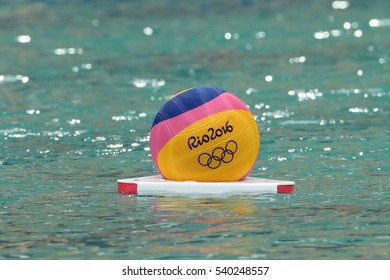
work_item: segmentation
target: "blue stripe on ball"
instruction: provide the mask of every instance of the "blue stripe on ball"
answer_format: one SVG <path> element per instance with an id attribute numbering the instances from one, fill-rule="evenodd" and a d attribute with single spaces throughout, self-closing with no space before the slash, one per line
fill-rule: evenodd
<path id="1" fill-rule="evenodd" d="M 171 99 L 161 108 L 153 122 L 152 127 L 159 123 L 163 121 L 179 115 L 193 109 L 206 103 L 217 97 L 226 91 L 220 89 L 208 87 L 200 87 L 196 88 L 192 88 L 176 96 Z"/>

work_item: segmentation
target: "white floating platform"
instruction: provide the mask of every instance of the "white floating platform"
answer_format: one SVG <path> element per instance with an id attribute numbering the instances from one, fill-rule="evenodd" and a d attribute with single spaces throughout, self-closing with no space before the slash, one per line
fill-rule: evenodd
<path id="1" fill-rule="evenodd" d="M 243 181 L 227 182 L 206 182 L 184 181 L 177 181 L 167 180 L 158 175 L 134 178 L 120 179 L 118 181 L 118 193 L 130 195 L 157 195 L 161 196 L 170 195 L 188 195 L 223 194 L 234 194 L 238 195 L 243 194 L 289 194 L 294 193 L 295 182 L 291 181 L 283 181 L 249 177 Z"/>

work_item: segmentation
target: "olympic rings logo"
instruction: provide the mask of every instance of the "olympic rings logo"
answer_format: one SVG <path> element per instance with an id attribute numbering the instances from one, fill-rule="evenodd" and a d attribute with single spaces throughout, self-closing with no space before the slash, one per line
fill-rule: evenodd
<path id="1" fill-rule="evenodd" d="M 234 158 L 234 154 L 235 154 L 238 148 L 238 146 L 236 142 L 232 140 L 231 140 L 226 143 L 226 144 L 224 148 L 220 147 L 216 147 L 211 154 L 207 153 L 203 153 L 198 156 L 198 161 L 200 165 L 209 167 L 211 169 L 216 169 L 223 163 L 227 163 L 231 162 Z"/>

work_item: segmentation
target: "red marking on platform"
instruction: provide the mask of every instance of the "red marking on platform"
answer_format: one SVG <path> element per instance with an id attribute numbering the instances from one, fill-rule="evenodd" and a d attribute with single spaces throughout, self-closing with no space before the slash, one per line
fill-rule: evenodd
<path id="1" fill-rule="evenodd" d="M 277 193 L 282 193 L 284 194 L 289 193 L 291 193 L 289 194 L 294 193 L 294 185 L 278 185 L 277 188 Z"/>
<path id="2" fill-rule="evenodd" d="M 118 185 L 118 193 L 125 194 L 133 195 L 137 194 L 138 188 L 137 184 L 135 183 L 125 183 L 119 182 Z"/>

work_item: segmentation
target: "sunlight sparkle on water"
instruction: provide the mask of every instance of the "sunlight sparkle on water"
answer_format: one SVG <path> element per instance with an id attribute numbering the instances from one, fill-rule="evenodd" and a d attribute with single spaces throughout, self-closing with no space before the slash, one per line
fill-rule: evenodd
<path id="1" fill-rule="evenodd" d="M 16 37 L 16 40 L 20 43 L 24 44 L 32 42 L 31 41 L 31 37 L 28 35 L 20 35 Z"/>
<path id="2" fill-rule="evenodd" d="M 135 78 L 132 82 L 133 86 L 137 87 L 138 88 L 158 88 L 162 87 L 166 85 L 166 83 L 164 79 L 152 79 Z"/>
<path id="3" fill-rule="evenodd" d="M 83 50 L 82 48 L 57 48 L 55 49 L 54 50 L 54 54 L 57 55 L 61 56 L 62 55 L 74 55 L 79 54 L 77 55 L 82 55 L 84 51 Z"/>
<path id="4" fill-rule="evenodd" d="M 18 75 L 12 76 L 14 75 L 0 75 L 0 84 L 7 83 L 19 82 L 19 81 L 23 83 L 27 83 L 29 82 L 29 78 L 28 76 Z"/>
<path id="5" fill-rule="evenodd" d="M 152 28 L 147 26 L 147 28 L 146 26 L 143 30 L 143 33 L 148 36 L 154 35 L 153 34 L 154 32 Z"/>
<path id="6" fill-rule="evenodd" d="M 390 26 L 390 19 L 376 19 L 374 18 L 369 21 L 369 26 L 372 27 L 383 27 Z"/>
<path id="7" fill-rule="evenodd" d="M 342 9 L 347 9 L 349 6 L 349 2 L 347 1 L 333 1 L 332 4 L 332 8 L 338 10 L 336 9 L 344 10 Z"/>

